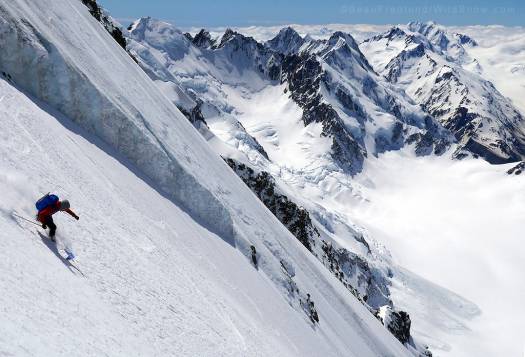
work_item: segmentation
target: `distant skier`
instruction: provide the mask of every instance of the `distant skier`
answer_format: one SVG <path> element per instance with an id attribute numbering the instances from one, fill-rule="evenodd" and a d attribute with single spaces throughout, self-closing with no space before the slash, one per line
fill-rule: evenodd
<path id="1" fill-rule="evenodd" d="M 60 201 L 57 195 L 52 194 L 48 194 L 40 198 L 36 203 L 36 207 L 38 211 L 37 220 L 42 224 L 42 228 L 47 229 L 45 228 L 49 227 L 49 236 L 52 241 L 56 241 L 54 237 L 56 232 L 57 227 L 53 220 L 52 215 L 60 211 L 66 212 L 79 221 L 79 216 L 74 213 L 70 208 L 70 204 L 68 200 Z"/>

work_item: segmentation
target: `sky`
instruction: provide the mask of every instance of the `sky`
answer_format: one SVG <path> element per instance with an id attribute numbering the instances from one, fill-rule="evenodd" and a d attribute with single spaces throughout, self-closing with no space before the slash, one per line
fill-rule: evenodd
<path id="1" fill-rule="evenodd" d="M 498 24 L 510 26 L 525 26 L 525 0 L 519 0 L 387 0 L 309 0 L 303 1 L 293 0 L 289 1 L 271 0 L 230 0 L 226 1 L 210 0 L 97 0 L 110 14 L 125 26 L 140 17 L 149 16 L 172 23 L 180 27 L 202 27 L 266 25 L 347 23 L 392 24 L 405 23 L 415 20 L 424 21 L 433 20 L 444 25 L 479 25 Z"/>

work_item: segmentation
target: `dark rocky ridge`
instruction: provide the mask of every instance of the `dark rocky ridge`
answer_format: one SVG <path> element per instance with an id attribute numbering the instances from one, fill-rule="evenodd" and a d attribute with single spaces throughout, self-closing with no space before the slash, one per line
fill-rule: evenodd
<path id="1" fill-rule="evenodd" d="M 215 45 L 215 42 L 211 37 L 210 33 L 204 29 L 202 29 L 194 36 L 196 37 L 191 37 L 191 35 L 187 34 L 186 35 L 192 42 L 195 46 L 202 48 L 207 48 L 211 47 Z"/>
<path id="2" fill-rule="evenodd" d="M 304 54 L 288 56 L 283 60 L 281 82 L 287 82 L 291 97 L 303 110 L 303 122 L 305 126 L 313 122 L 318 122 L 322 123 L 323 127 L 322 135 L 332 138 L 332 156 L 338 165 L 350 173 L 355 174 L 361 171 L 363 162 L 367 152 L 361 148 L 351 132 L 349 132 L 336 111 L 331 105 L 323 102 L 321 94 L 319 92 L 321 83 L 324 76 L 321 65 L 314 55 Z M 356 107 L 352 104 L 352 110 Z"/>
<path id="3" fill-rule="evenodd" d="M 284 195 L 277 192 L 275 181 L 269 173 L 265 172 L 257 173 L 251 168 L 230 158 L 224 160 L 233 170 L 279 220 L 310 252 L 312 248 L 315 244 L 320 234 L 313 224 L 309 212 L 296 204 Z"/>
<path id="4" fill-rule="evenodd" d="M 127 43 L 124 37 L 121 29 L 107 16 L 105 14 L 101 7 L 98 4 L 96 0 L 81 0 L 83 4 L 87 6 L 91 14 L 96 20 L 102 24 L 107 31 L 125 51 Z"/>
<path id="5" fill-rule="evenodd" d="M 373 267 L 364 259 L 358 255 L 324 240 L 319 244 L 319 232 L 313 223 L 307 210 L 301 207 L 279 192 L 279 190 L 270 174 L 266 172 L 256 172 L 251 168 L 230 158 L 225 158 L 226 162 L 243 181 L 257 196 L 261 201 L 306 248 L 324 264 L 327 268 L 372 314 L 378 318 L 393 335 L 403 344 L 409 343 L 411 322 L 407 312 L 394 310 L 390 294 L 388 277 L 385 277 L 381 271 Z M 284 271 L 289 280 L 291 296 L 297 296 L 305 312 L 309 316 L 313 323 L 319 322 L 319 317 L 307 293 L 306 299 L 302 298 L 293 280 L 293 276 L 283 264 Z M 381 310 L 388 311 L 388 321 L 384 321 L 379 316 Z M 357 282 L 357 286 L 352 285 L 351 281 Z M 426 356 L 432 356 L 428 350 Z M 360 290 L 366 293 L 361 295 Z"/>
<path id="6" fill-rule="evenodd" d="M 507 174 L 512 175 L 521 175 L 525 170 L 525 161 L 523 161 L 521 162 L 507 171 Z"/>

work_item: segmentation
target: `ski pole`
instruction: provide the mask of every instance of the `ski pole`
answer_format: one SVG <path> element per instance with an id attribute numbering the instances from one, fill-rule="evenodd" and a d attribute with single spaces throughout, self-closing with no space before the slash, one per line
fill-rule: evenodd
<path id="1" fill-rule="evenodd" d="M 36 225 L 40 227 L 42 226 L 42 225 L 38 223 L 23 217 L 15 213 L 11 213 L 15 216 L 28 222 Z"/>

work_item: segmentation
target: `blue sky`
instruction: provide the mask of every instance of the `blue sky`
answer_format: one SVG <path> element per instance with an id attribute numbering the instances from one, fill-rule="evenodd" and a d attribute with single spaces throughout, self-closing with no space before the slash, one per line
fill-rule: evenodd
<path id="1" fill-rule="evenodd" d="M 254 0 L 231 0 L 227 1 L 211 0 L 100 0 L 97 1 L 125 26 L 133 19 L 146 15 L 171 22 L 180 27 L 198 26 L 202 27 L 264 25 L 279 25 L 292 23 L 309 24 L 340 23 L 360 23 L 383 24 L 404 23 L 414 20 L 434 20 L 444 25 L 499 24 L 513 26 L 525 26 L 525 0 L 410 0 L 406 1 L 386 0 L 310 0 L 304 1 Z"/>

